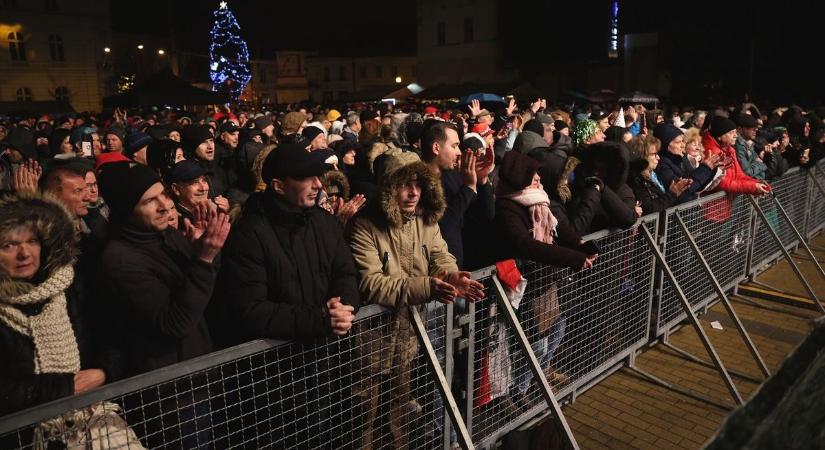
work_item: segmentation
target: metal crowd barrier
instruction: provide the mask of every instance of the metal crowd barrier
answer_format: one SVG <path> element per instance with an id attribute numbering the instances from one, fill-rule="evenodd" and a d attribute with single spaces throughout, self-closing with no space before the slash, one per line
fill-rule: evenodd
<path id="1" fill-rule="evenodd" d="M 792 229 L 791 224 L 804 231 L 809 197 L 809 181 L 806 172 L 794 167 L 772 185 L 772 191 L 775 198 L 787 212 L 792 222 L 785 221 L 771 196 L 762 197 L 757 200 L 758 204 L 765 214 L 767 221 L 780 237 L 785 248 L 789 250 L 800 244 L 799 240 Z M 764 221 L 756 220 L 753 247 L 750 268 L 750 273 L 754 273 L 780 257 L 782 254 L 781 250 L 772 239 Z"/>
<path id="2" fill-rule="evenodd" d="M 399 359 L 388 345 L 391 336 L 401 339 L 391 313 L 376 306 L 361 308 L 350 334 L 342 338 L 332 337 L 307 343 L 261 340 L 251 342 L 107 385 L 88 393 L 58 400 L 5 417 L 0 420 L 0 449 L 47 449 L 51 445 L 71 443 L 80 448 L 217 448 L 381 448 L 390 445 L 400 448 L 441 448 L 444 442 L 443 411 L 437 411 L 435 398 L 439 397 L 437 377 L 431 376 L 424 357 L 417 349 L 415 333 L 395 348 L 406 348 L 411 356 L 404 372 L 390 365 Z M 119 406 L 126 425 L 103 423 L 85 430 L 77 415 L 103 404 Z M 434 317 L 426 321 L 427 331 L 443 337 L 443 320 Z"/>
<path id="3" fill-rule="evenodd" d="M 509 433 L 546 414 L 553 418 L 572 449 L 578 446 L 558 404 L 570 401 L 621 367 L 633 367 L 635 356 L 646 346 L 664 341 L 672 330 L 687 318 L 702 338 L 712 362 L 738 402 L 742 400 L 697 319 L 697 314 L 721 300 L 765 375 L 769 374 L 725 294 L 794 246 L 808 246 L 793 230 L 811 238 L 825 227 L 825 171 L 821 165 L 809 171 L 795 169 L 773 184 L 775 199 L 716 194 L 640 219 L 632 229 L 591 234 L 603 251 L 592 269 L 571 272 L 530 261 L 517 261 L 527 285 L 520 303 L 513 304 L 493 265 L 472 275 L 484 285 L 487 299 L 473 304 L 442 305 L 433 303 L 410 308 L 405 327 L 394 320 L 402 313 L 369 306 L 361 309 L 351 332 L 343 338 L 332 337 L 309 342 L 255 341 L 104 386 L 89 393 L 62 399 L 0 418 L 0 449 L 45 449 L 51 444 L 98 439 L 99 448 L 402 448 L 490 448 Z M 120 406 L 119 418 L 84 431 L 84 412 Z"/>
<path id="4" fill-rule="evenodd" d="M 809 177 L 810 181 L 808 213 L 806 224 L 806 237 L 810 239 L 821 231 L 825 225 L 825 161 L 820 161 L 813 169 L 809 171 Z"/>
<path id="5" fill-rule="evenodd" d="M 738 196 L 732 199 L 721 192 L 667 210 L 664 214 L 664 220 L 662 242 L 667 263 L 673 271 L 680 285 L 691 287 L 685 292 L 695 312 L 709 307 L 718 297 L 711 281 L 701 273 L 698 257 L 689 250 L 691 238 L 709 263 L 714 274 L 725 291 L 745 280 L 747 258 L 751 240 L 752 211 L 745 199 Z M 659 336 L 664 335 L 687 317 L 682 309 L 672 284 L 662 279 L 660 301 L 658 307 L 655 334 Z M 682 231 L 677 217 L 682 220 L 689 231 L 689 235 Z"/>

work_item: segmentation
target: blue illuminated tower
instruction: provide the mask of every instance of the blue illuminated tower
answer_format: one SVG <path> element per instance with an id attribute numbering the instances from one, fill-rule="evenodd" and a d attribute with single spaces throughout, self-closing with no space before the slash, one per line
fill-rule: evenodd
<path id="1" fill-rule="evenodd" d="M 214 12 L 215 22 L 211 31 L 210 58 L 210 77 L 212 81 L 213 91 L 217 91 L 222 88 L 228 90 L 233 100 L 237 100 L 250 80 L 251 74 L 248 64 L 249 56 L 246 43 L 240 36 L 240 27 L 232 12 L 228 7 L 226 1 L 222 1 L 219 6 Z"/>

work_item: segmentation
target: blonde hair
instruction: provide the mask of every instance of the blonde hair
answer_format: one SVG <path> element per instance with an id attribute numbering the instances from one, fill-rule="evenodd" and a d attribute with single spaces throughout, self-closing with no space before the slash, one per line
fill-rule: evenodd
<path id="1" fill-rule="evenodd" d="M 702 146 L 700 130 L 692 127 L 684 133 L 684 140 L 685 148 L 691 141 L 696 141 L 699 154 L 704 158 L 705 154 L 704 148 Z"/>

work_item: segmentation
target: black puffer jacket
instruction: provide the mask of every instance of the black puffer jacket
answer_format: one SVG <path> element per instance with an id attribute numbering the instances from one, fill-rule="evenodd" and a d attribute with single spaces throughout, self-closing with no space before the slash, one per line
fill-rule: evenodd
<path id="1" fill-rule="evenodd" d="M 241 219 L 234 228 L 223 250 L 218 292 L 223 326 L 213 327 L 222 329 L 222 342 L 230 344 L 261 338 L 296 339 L 331 335 L 331 325 L 325 309 L 326 302 L 333 297 L 341 297 L 342 303 L 358 307 L 360 303 L 356 281 L 356 272 L 352 255 L 343 235 L 343 230 L 337 219 L 320 208 L 315 207 L 303 210 L 292 209 L 271 190 L 252 195 L 246 205 Z"/>
<path id="2" fill-rule="evenodd" d="M 108 302 L 107 314 L 109 322 L 116 325 L 118 332 L 112 339 L 118 339 L 124 349 L 128 374 L 135 374 L 149 371 L 211 352 L 213 348 L 204 313 L 212 293 L 216 277 L 215 267 L 197 258 L 189 242 L 178 230 L 169 228 L 161 232 L 144 232 L 121 226 L 114 230 L 102 253 L 99 272 L 107 275 L 100 278 L 102 295 Z"/>

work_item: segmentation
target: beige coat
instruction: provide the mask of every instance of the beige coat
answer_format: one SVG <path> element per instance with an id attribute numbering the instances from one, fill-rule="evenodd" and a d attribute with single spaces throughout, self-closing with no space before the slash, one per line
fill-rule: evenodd
<path id="1" fill-rule="evenodd" d="M 369 352 L 372 370 L 389 371 L 392 358 L 400 358 L 393 363 L 407 368 L 418 352 L 418 344 L 410 319 L 408 305 L 416 305 L 423 314 L 423 304 L 431 300 L 430 276 L 445 271 L 450 272 L 458 270 L 455 258 L 449 253 L 437 223 L 446 208 L 446 204 L 440 183 L 424 163 L 416 162 L 404 166 L 392 172 L 382 183 L 380 208 L 357 218 L 351 228 L 350 244 L 359 275 L 359 289 L 363 304 L 379 304 L 394 310 L 393 322 L 381 337 L 375 336 L 365 343 L 373 348 L 361 348 Z M 418 214 L 404 218 L 397 203 L 395 193 L 398 187 L 407 182 L 414 174 L 421 180 L 422 191 Z"/>

